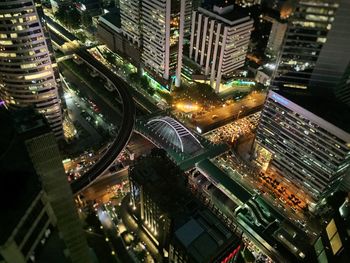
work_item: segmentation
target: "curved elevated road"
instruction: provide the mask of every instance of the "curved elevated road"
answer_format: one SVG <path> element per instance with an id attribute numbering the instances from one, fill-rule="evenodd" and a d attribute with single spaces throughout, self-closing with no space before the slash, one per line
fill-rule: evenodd
<path id="1" fill-rule="evenodd" d="M 121 79 L 111 72 L 108 68 L 98 61 L 90 54 L 86 50 L 82 50 L 75 53 L 82 59 L 93 67 L 102 74 L 115 86 L 116 90 L 110 93 L 118 93 L 114 95 L 121 97 L 123 108 L 123 117 L 119 133 L 118 134 L 108 149 L 97 163 L 81 177 L 71 183 L 71 187 L 74 194 L 78 193 L 84 189 L 108 169 L 129 141 L 134 127 L 136 110 L 133 100 L 127 89 L 127 84 Z"/>
<path id="2" fill-rule="evenodd" d="M 107 170 L 127 144 L 131 136 L 134 126 L 136 115 L 136 108 L 132 97 L 128 91 L 128 84 L 108 69 L 107 67 L 97 60 L 88 52 L 84 49 L 79 49 L 74 52 L 77 55 L 102 75 L 111 83 L 115 86 L 115 90 L 110 94 L 120 99 L 123 106 L 123 117 L 119 132 L 115 139 L 101 158 L 92 168 L 79 178 L 71 183 L 72 192 L 76 194 L 83 190 L 87 187 L 102 174 Z M 47 23 L 49 26 L 51 36 L 54 41 L 64 42 L 68 41 L 77 40 L 77 38 L 61 26 L 48 17 L 47 18 Z"/>

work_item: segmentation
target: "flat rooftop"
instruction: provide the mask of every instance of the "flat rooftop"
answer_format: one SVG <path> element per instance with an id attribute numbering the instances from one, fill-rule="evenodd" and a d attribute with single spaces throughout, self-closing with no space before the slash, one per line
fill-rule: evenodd
<path id="1" fill-rule="evenodd" d="M 118 8 L 114 8 L 110 10 L 109 11 L 109 12 L 101 17 L 104 19 L 118 28 L 121 28 L 121 24 L 120 9 Z"/>
<path id="2" fill-rule="evenodd" d="M 156 149 L 158 150 L 153 150 L 151 154 L 145 157 L 138 159 L 134 166 L 131 168 L 130 177 L 139 184 L 143 186 L 145 190 L 163 211 L 177 219 L 184 218 L 196 211 L 198 207 L 198 203 L 187 188 L 186 182 L 181 170 L 170 160 L 166 156 L 166 152 L 163 150 Z"/>
<path id="3" fill-rule="evenodd" d="M 310 92 L 299 92 L 276 90 L 278 91 L 274 91 L 287 99 L 309 111 L 321 118 L 350 134 L 350 107 L 343 103 L 339 101 L 334 97 L 330 96 L 322 96 L 313 94 Z"/>
<path id="4" fill-rule="evenodd" d="M 187 254 L 197 262 L 210 262 L 223 247 L 227 246 L 238 245 L 240 239 L 236 236 L 225 226 L 208 210 L 204 210 L 194 215 L 182 226 L 175 231 L 175 237 L 186 250 Z"/>
<path id="5" fill-rule="evenodd" d="M 250 18 L 248 10 L 239 6 L 231 4 L 219 4 L 215 3 L 215 5 L 214 6 L 206 7 L 200 7 L 199 6 L 198 11 L 207 15 L 226 24 L 231 26 L 244 22 L 248 21 Z M 228 10 L 226 11 L 225 11 L 221 13 L 221 10 Z"/>
<path id="6" fill-rule="evenodd" d="M 6 241 L 13 231 L 30 205 L 39 193 L 41 190 L 41 185 L 28 155 L 26 149 L 23 139 L 18 133 L 18 125 L 17 127 L 12 115 L 4 108 L 0 108 L 0 119 L 1 123 L 0 136 L 0 147 L 1 151 L 0 156 L 0 170 L 1 172 L 0 197 L 2 201 L 2 212 L 0 218 L 0 244 L 2 244 Z"/>

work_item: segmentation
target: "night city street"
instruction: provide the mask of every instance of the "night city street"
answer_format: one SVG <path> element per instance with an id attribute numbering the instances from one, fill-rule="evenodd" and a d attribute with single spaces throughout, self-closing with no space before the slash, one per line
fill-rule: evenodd
<path id="1" fill-rule="evenodd" d="M 350 0 L 6 0 L 0 2 L 0 192 L 4 206 L 0 218 L 0 263 L 275 263 L 350 263 L 350 70 Z"/>

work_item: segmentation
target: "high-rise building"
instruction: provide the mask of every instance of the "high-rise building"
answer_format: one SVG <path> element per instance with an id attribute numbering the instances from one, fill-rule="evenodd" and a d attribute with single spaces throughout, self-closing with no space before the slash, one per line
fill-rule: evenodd
<path id="1" fill-rule="evenodd" d="M 186 38 L 190 36 L 191 30 L 192 16 L 192 12 L 193 10 L 197 10 L 200 4 L 200 1 L 196 0 L 192 1 L 186 1 L 185 6 L 185 13 L 184 30 L 184 37 Z"/>
<path id="2" fill-rule="evenodd" d="M 289 19 L 288 26 L 274 79 L 271 86 L 275 89 L 292 89 L 295 91 L 302 89 L 309 89 L 315 93 L 320 94 L 325 94 L 334 93 L 345 102 L 350 104 L 350 88 L 349 84 L 350 68 L 350 32 L 347 27 L 350 23 L 350 18 L 348 14 L 350 11 L 350 2 L 346 0 L 329 0 L 321 1 L 307 0 L 305 1 L 297 1 L 293 12 Z"/>
<path id="3" fill-rule="evenodd" d="M 13 109 L 27 107 L 33 107 L 38 112 L 44 115 L 54 133 L 58 137 L 63 136 L 62 122 L 62 114 L 60 94 L 61 90 L 58 69 L 53 54 L 51 43 L 45 23 L 45 19 L 41 5 L 41 1 L 37 0 L 17 1 L 12 0 L 0 2 L 0 66 L 0 98 L 5 101 L 8 107 Z"/>
<path id="4" fill-rule="evenodd" d="M 349 244 L 350 240 L 350 226 L 349 222 L 350 216 L 350 208 L 349 197 L 347 197 L 343 203 L 339 206 L 332 206 L 334 211 L 330 220 L 326 221 L 324 225 L 320 236 L 316 240 L 314 244 L 314 248 L 316 253 L 318 262 L 330 262 L 345 263 L 350 262 L 350 248 Z"/>
<path id="5" fill-rule="evenodd" d="M 296 95 L 280 91 L 276 92 L 270 91 L 267 97 L 261 116 L 256 135 L 255 146 L 255 153 L 259 153 L 263 158 L 258 157 L 258 161 L 265 171 L 267 167 L 271 171 L 281 176 L 282 180 L 288 184 L 296 186 L 297 191 L 303 190 L 306 195 L 298 195 L 310 204 L 315 204 L 324 197 L 336 191 L 343 178 L 349 170 L 350 162 L 350 113 L 349 108 L 330 97 L 326 98 L 306 94 Z"/>
<path id="6" fill-rule="evenodd" d="M 142 16 L 142 40 L 143 44 L 142 53 L 142 61 L 146 70 L 150 71 L 151 75 L 155 76 L 161 83 L 162 81 L 169 91 L 173 78 L 175 78 L 175 84 L 179 87 L 181 79 L 182 57 L 182 51 L 184 32 L 185 14 L 186 4 L 187 0 L 143 0 L 141 4 Z"/>
<path id="7" fill-rule="evenodd" d="M 33 262 L 37 255 L 37 251 L 41 248 L 43 243 L 49 238 L 54 226 L 56 226 L 56 219 L 46 194 L 43 190 L 30 159 L 26 152 L 24 143 L 20 135 L 17 133 L 13 116 L 3 107 L 0 111 L 0 119 L 2 124 L 0 146 L 3 153 L 0 158 L 1 179 L 0 190 L 0 196 L 3 201 L 2 212 L 0 219 L 0 262 L 13 263 L 18 263 Z"/>
<path id="8" fill-rule="evenodd" d="M 37 174 L 41 179 L 43 187 L 57 219 L 57 226 L 67 248 L 69 257 L 73 263 L 88 263 L 92 262 L 91 256 L 88 246 L 73 199 L 73 195 L 69 184 L 66 177 L 62 163 L 62 158 L 60 154 L 58 146 L 53 134 L 50 132 L 42 132 L 43 128 L 39 123 L 33 133 L 38 132 L 37 136 L 33 136 L 25 141 L 26 147 Z"/>
<path id="9" fill-rule="evenodd" d="M 210 85 L 214 88 L 217 93 L 221 92 L 224 88 L 226 82 L 232 78 L 236 70 L 240 68 L 244 65 L 245 61 L 251 34 L 253 27 L 253 20 L 246 14 L 242 8 L 232 5 L 223 4 L 219 5 L 214 5 L 213 10 L 207 10 L 199 7 L 198 11 L 194 11 L 192 15 L 192 23 L 191 32 L 190 51 L 189 56 L 202 67 L 203 75 L 210 77 Z"/>
<path id="10" fill-rule="evenodd" d="M 138 46 L 125 36 L 122 27 L 121 23 L 120 10 L 117 8 L 115 8 L 106 14 L 99 17 L 97 25 L 97 32 L 96 36 L 102 43 L 106 44 L 111 51 L 115 52 L 123 58 L 125 58 L 132 63 L 135 67 L 139 68 L 141 61 L 141 50 Z"/>
<path id="11" fill-rule="evenodd" d="M 238 259 L 239 253 L 243 248 L 243 244 L 241 244 L 239 237 L 235 236 L 232 231 L 223 225 L 221 221 L 208 210 L 204 210 L 194 214 L 180 227 L 176 230 L 170 242 L 169 249 L 169 263 L 176 263 L 180 262 L 187 263 L 216 262 L 239 262 Z"/>
<path id="12" fill-rule="evenodd" d="M 121 26 L 122 32 L 125 37 L 131 42 L 139 47 L 141 46 L 141 28 L 140 19 L 141 7 L 140 9 L 141 1 L 139 0 L 120 0 L 119 7 L 120 5 Z"/>
<path id="13" fill-rule="evenodd" d="M 73 201 L 72 193 L 64 172 L 61 158 L 56 140 L 46 123 L 43 117 L 31 111 L 17 111 L 10 115 L 6 109 L 0 109 L 0 119 L 5 128 L 1 130 L 0 146 L 5 152 L 0 158 L 1 178 L 2 182 L 0 192 L 1 196 L 4 201 L 3 214 L 0 220 L 1 225 L 0 232 L 0 263 L 4 259 L 6 263 L 34 262 L 49 237 L 51 232 L 57 228 L 61 235 L 68 253 L 69 262 L 76 263 L 91 263 L 90 254 Z M 63 251 L 61 251 L 62 262 L 66 262 Z"/>
<path id="14" fill-rule="evenodd" d="M 166 151 L 157 149 L 148 156 L 141 158 L 130 169 L 129 175 L 131 191 L 130 204 L 134 215 L 138 218 L 140 227 L 153 243 L 163 257 L 169 259 L 169 262 L 218 262 L 214 260 L 225 258 L 231 255 L 236 248 L 236 254 L 240 248 L 241 238 L 234 233 L 208 209 L 203 207 L 187 188 L 185 178 L 177 166 L 166 156 Z"/>
<path id="15" fill-rule="evenodd" d="M 268 41 L 266 48 L 266 52 L 274 56 L 278 55 L 282 45 L 287 28 L 287 23 L 282 21 L 278 21 L 277 19 L 268 17 L 264 17 L 265 20 L 271 21 L 272 25 Z"/>
<path id="16" fill-rule="evenodd" d="M 181 80 L 182 54 L 184 36 L 190 34 L 192 4 L 197 4 L 197 1 L 193 2 L 188 0 L 138 0 L 134 1 L 126 0 L 120 0 L 121 27 L 124 36 L 132 43 L 141 49 L 141 55 L 143 67 L 150 77 L 160 83 L 162 87 L 170 91 L 172 83 L 179 87 Z"/>

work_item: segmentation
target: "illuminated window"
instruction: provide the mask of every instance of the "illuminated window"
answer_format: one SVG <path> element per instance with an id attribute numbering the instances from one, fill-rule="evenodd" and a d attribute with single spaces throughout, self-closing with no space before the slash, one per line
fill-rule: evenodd
<path id="1" fill-rule="evenodd" d="M 335 255 L 342 247 L 342 243 L 340 237 L 338 233 L 336 233 L 332 239 L 330 241 L 331 246 L 333 254 Z"/>
<path id="2" fill-rule="evenodd" d="M 326 42 L 326 38 L 324 37 L 318 37 L 317 40 L 318 43 L 325 43 Z"/>
<path id="3" fill-rule="evenodd" d="M 29 16 L 28 19 L 28 21 L 33 21 L 37 20 L 37 18 L 34 14 L 33 16 Z"/>
<path id="4" fill-rule="evenodd" d="M 11 45 L 14 43 L 10 40 L 5 40 L 1 41 L 0 39 L 0 45 Z"/>
<path id="5" fill-rule="evenodd" d="M 333 218 L 327 226 L 326 229 L 327 234 L 329 239 L 331 239 L 337 231 L 337 230 L 334 219 Z"/>
<path id="6" fill-rule="evenodd" d="M 51 74 L 51 72 L 49 71 L 45 71 L 47 72 L 43 72 L 31 75 L 28 75 L 24 77 L 26 81 L 27 80 L 31 80 L 34 79 L 43 78 Z"/>
<path id="7" fill-rule="evenodd" d="M 0 53 L 0 57 L 16 57 L 16 53 Z"/>
<path id="8" fill-rule="evenodd" d="M 35 63 L 32 63 L 28 64 L 22 64 L 21 67 L 23 69 L 33 68 L 37 66 L 37 64 Z"/>

